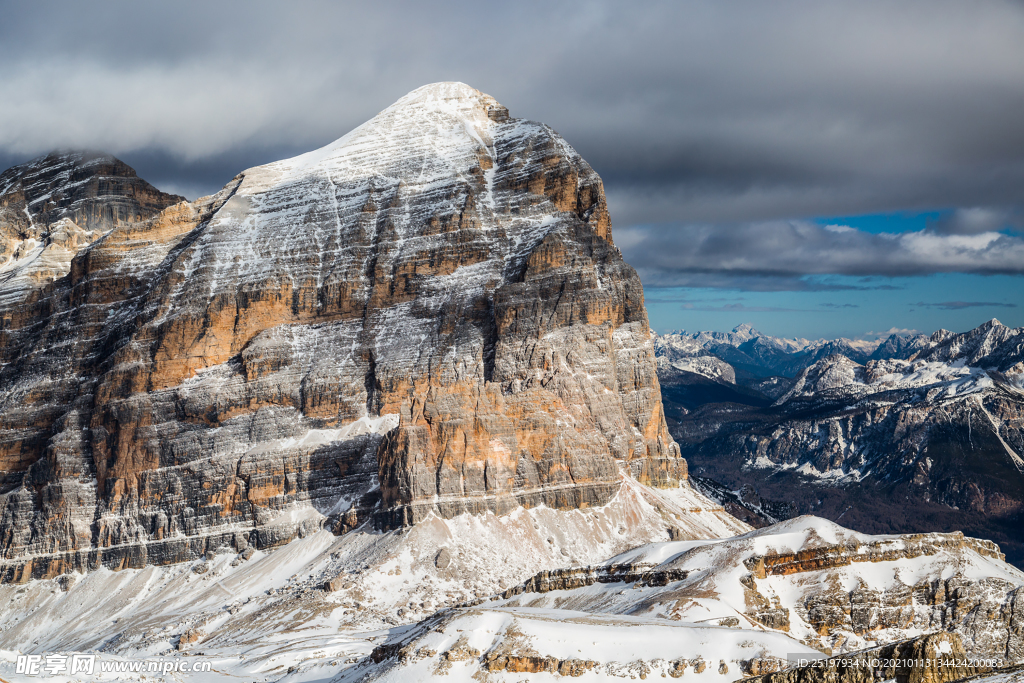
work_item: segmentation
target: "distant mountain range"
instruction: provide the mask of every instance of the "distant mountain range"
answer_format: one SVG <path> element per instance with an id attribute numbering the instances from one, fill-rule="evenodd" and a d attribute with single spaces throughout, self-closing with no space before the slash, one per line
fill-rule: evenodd
<path id="1" fill-rule="evenodd" d="M 999 542 L 1012 562 L 1024 562 L 1024 533 L 1019 531 L 1024 495 L 1024 328 L 1009 328 L 994 319 L 962 335 L 942 329 L 931 335 L 892 335 L 878 343 L 842 339 L 811 342 L 774 338 L 745 325 L 729 333 L 671 333 L 654 340 L 669 426 L 690 464 L 696 483 L 735 514 L 752 523 L 770 523 L 783 516 L 812 512 L 870 533 L 958 529 Z"/>
<path id="2" fill-rule="evenodd" d="M 732 366 L 741 380 L 777 376 L 793 376 L 802 369 L 819 360 L 839 354 L 859 363 L 892 358 L 907 358 L 934 341 L 952 333 L 942 329 L 930 338 L 925 335 L 907 335 L 893 334 L 886 338 L 877 340 L 853 340 L 844 338 L 829 340 L 788 339 L 762 334 L 748 324 L 743 324 L 726 333 L 712 332 L 687 333 L 682 330 L 657 337 L 656 342 L 657 354 L 671 363 L 682 359 L 706 356 L 716 357 Z"/>

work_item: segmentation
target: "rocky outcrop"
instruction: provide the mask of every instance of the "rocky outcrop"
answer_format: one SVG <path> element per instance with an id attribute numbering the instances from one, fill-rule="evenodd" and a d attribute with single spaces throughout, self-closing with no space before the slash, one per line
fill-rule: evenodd
<path id="1" fill-rule="evenodd" d="M 680 581 L 687 577 L 688 572 L 684 570 L 658 570 L 655 564 L 636 564 L 608 565 L 592 567 L 576 567 L 547 570 L 540 572 L 524 583 L 506 590 L 500 597 L 507 599 L 527 593 L 543 593 L 559 590 L 571 590 L 600 583 L 632 583 L 639 586 L 664 586 L 674 581 Z"/>
<path id="2" fill-rule="evenodd" d="M 872 541 L 867 543 L 855 542 L 845 545 L 827 545 L 814 547 L 791 553 L 776 553 L 752 556 L 744 562 L 759 579 L 774 575 L 784 575 L 829 569 L 861 562 L 873 563 L 935 555 L 944 549 L 963 550 L 968 549 L 984 557 L 991 557 L 1002 561 L 1006 558 L 999 550 L 998 546 L 990 541 L 965 537 L 960 531 L 949 534 L 919 534 L 903 535 L 891 540 Z"/>
<path id="3" fill-rule="evenodd" d="M 571 677 L 578 677 L 598 667 L 599 663 L 593 660 L 587 660 L 572 658 L 561 660 L 551 656 L 525 655 L 490 653 L 483 662 L 482 668 L 490 672 L 535 673 L 544 672 Z"/>
<path id="4" fill-rule="evenodd" d="M 614 245 L 601 180 L 570 146 L 545 125 L 513 119 L 493 99 L 462 84 L 446 83 L 415 91 L 339 141 L 307 155 L 245 171 L 215 196 L 171 207 L 149 220 L 120 225 L 73 259 L 69 275 L 0 310 L 0 544 L 6 581 L 102 566 L 117 568 L 186 560 L 218 547 L 272 546 L 325 525 L 342 534 L 372 519 L 382 526 L 413 524 L 427 516 L 489 511 L 502 514 L 522 505 L 574 508 L 604 504 L 619 490 L 621 470 L 650 485 L 677 486 L 687 478 L 686 465 L 665 426 L 641 284 Z"/>
<path id="5" fill-rule="evenodd" d="M 182 197 L 161 192 L 137 176 L 133 169 L 112 156 L 93 152 L 68 151 L 53 153 L 9 169 L 0 175 L 0 307 L 21 300 L 34 290 L 67 274 L 73 257 L 79 250 L 115 227 L 148 219 L 173 204 L 184 201 Z"/>
<path id="6" fill-rule="evenodd" d="M 996 545 L 956 533 L 866 537 L 818 518 L 803 516 L 732 538 L 695 546 L 692 542 L 658 544 L 624 554 L 603 566 L 577 567 L 538 574 L 526 582 L 491 598 L 491 605 L 633 615 L 650 614 L 674 623 L 698 623 L 742 629 L 771 630 L 825 653 L 849 652 L 938 630 L 957 634 L 971 656 L 1014 662 L 1024 657 L 1024 632 L 1019 611 L 1024 603 L 1024 574 L 1005 564 Z M 790 651 L 776 651 L 771 655 L 784 657 Z M 769 667 L 767 660 L 756 665 Z"/>
<path id="7" fill-rule="evenodd" d="M 834 571 L 849 566 L 854 577 L 863 572 L 868 577 L 881 566 L 929 566 L 949 570 L 964 564 L 964 557 L 990 558 L 1000 563 L 1005 558 L 994 543 L 962 536 L 962 533 L 902 535 L 865 542 L 854 537 L 851 542 L 814 545 L 792 552 L 748 555 L 742 562 L 751 573 L 742 580 L 748 605 L 747 616 L 766 627 L 788 631 L 792 617 L 809 625 L 820 638 L 843 647 L 845 632 L 869 640 L 885 639 L 888 633 L 944 630 L 955 633 L 967 643 L 970 654 L 1013 663 L 1024 656 L 1020 610 L 1024 603 L 1021 581 L 992 576 L 972 578 L 956 573 L 946 578 L 931 572 L 916 581 L 904 582 L 898 568 L 893 579 L 880 583 L 860 577 L 853 585 L 843 587 Z M 818 586 L 798 601 L 784 606 L 761 579 L 802 574 Z"/>

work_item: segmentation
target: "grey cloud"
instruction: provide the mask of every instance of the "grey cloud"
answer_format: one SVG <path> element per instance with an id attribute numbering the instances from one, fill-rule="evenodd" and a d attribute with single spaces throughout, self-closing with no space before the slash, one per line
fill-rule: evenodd
<path id="1" fill-rule="evenodd" d="M 839 225 L 822 226 L 806 221 L 772 221 L 723 226 L 693 225 L 624 228 L 619 231 L 617 241 L 628 261 L 635 266 L 646 284 L 657 286 L 696 286 L 770 290 L 772 281 L 781 289 L 829 288 L 827 283 L 806 276 L 811 275 L 831 275 L 896 277 L 948 272 L 1024 275 L 1024 239 L 1016 236 L 990 232 L 972 235 L 943 235 L 927 230 L 895 234 L 874 234 Z"/>
<path id="2" fill-rule="evenodd" d="M 1017 304 L 1012 303 L 994 302 L 977 302 L 955 301 L 949 301 L 934 303 L 918 302 L 911 305 L 922 307 L 938 308 L 944 310 L 959 310 L 967 308 L 982 307 L 994 307 L 1017 308 Z"/>
<path id="3" fill-rule="evenodd" d="M 515 115 L 545 121 L 565 136 L 604 177 L 616 226 L 645 222 L 742 222 L 796 216 L 843 215 L 901 209 L 988 206 L 1018 207 L 1024 179 L 1024 131 L 1017 114 L 1024 108 L 1024 7 L 1000 0 L 827 3 L 788 0 L 777 3 L 698 1 L 683 3 L 363 3 L 180 2 L 176 3 L 37 3 L 6 7 L 1 32 L 0 156 L 21 160 L 57 146 L 93 146 L 152 164 L 141 172 L 199 192 L 217 189 L 233 163 L 263 162 L 271 153 L 294 154 L 335 139 L 418 85 L 437 80 L 462 80 L 499 98 Z"/>
<path id="4" fill-rule="evenodd" d="M 1024 214 L 1020 209 L 995 207 L 966 207 L 956 209 L 933 223 L 928 227 L 939 234 L 975 234 L 992 231 L 1012 230 L 1017 231 L 1024 227 Z"/>

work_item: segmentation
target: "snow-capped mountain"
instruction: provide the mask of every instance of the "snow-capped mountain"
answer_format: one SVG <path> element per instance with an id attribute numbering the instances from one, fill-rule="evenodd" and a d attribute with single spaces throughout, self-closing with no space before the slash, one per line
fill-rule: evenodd
<path id="1" fill-rule="evenodd" d="M 562 138 L 543 124 L 512 118 L 496 100 L 462 83 L 436 83 L 416 90 L 323 149 L 242 172 L 216 195 L 169 207 L 151 219 L 120 224 L 75 256 L 68 274 L 29 300 L 5 306 L 0 351 L 0 579 L 17 581 L 86 570 L 190 561 L 223 547 L 273 547 L 324 526 L 342 534 L 366 524 L 386 529 L 468 512 L 510 513 L 522 506 L 573 510 L 609 503 L 627 479 L 675 489 L 686 485 L 686 465 L 666 428 L 640 281 L 615 248 L 600 177 Z"/>
<path id="2" fill-rule="evenodd" d="M 63 246 L 69 260 L 0 305 L 0 676 L 23 680 L 27 657 L 91 656 L 100 672 L 70 673 L 63 680 L 151 680 L 154 671 L 129 668 L 145 659 L 212 666 L 187 678 L 202 681 L 532 680 L 697 677 L 726 682 L 779 669 L 790 655 L 812 656 L 916 638 L 902 650 L 1024 659 L 1020 633 L 1023 577 L 991 542 L 950 534 L 867 536 L 812 516 L 754 530 L 706 495 L 724 490 L 712 481 L 695 488 L 668 425 L 698 459 L 726 447 L 756 476 L 820 469 L 819 483 L 903 472 L 911 446 L 927 448 L 914 465 L 932 473 L 972 461 L 932 451 L 931 434 L 913 433 L 921 414 L 933 417 L 934 435 L 967 418 L 968 439 L 981 439 L 975 410 L 983 411 L 1008 450 L 1020 439 L 1014 401 L 1021 390 L 1018 336 L 992 326 L 969 339 L 943 332 L 927 341 L 891 339 L 892 356 L 871 360 L 876 346 L 769 338 L 750 328 L 652 341 L 639 280 L 615 246 L 600 177 L 559 135 L 543 124 L 513 118 L 496 100 L 461 83 L 436 83 L 413 91 L 363 125 L 318 151 L 244 171 L 213 196 L 132 215 L 115 191 L 79 217 L 76 171 L 115 162 L 59 159 L 2 176 L 24 204 L 27 229 L 48 226 L 18 259 L 19 277 L 29 280 L 25 253 Z M 725 489 L 759 524 L 793 510 L 748 488 Z M 987 480 L 960 478 L 971 486 L 922 489 L 949 501 L 998 500 Z M 850 446 L 887 431 L 907 437 L 891 452 Z M 804 455 L 827 438 L 829 462 Z"/>

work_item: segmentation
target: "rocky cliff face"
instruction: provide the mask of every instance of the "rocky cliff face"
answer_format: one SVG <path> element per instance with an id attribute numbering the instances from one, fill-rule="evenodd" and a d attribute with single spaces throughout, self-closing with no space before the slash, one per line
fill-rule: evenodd
<path id="1" fill-rule="evenodd" d="M 82 248 L 115 227 L 147 219 L 185 198 L 161 192 L 137 176 L 133 169 L 112 156 L 91 152 L 70 151 L 52 153 L 0 173 L 0 306 L 10 304 L 24 298 L 32 291 L 67 274 L 72 257 Z"/>
<path id="2" fill-rule="evenodd" d="M 443 82 L 414 91 L 367 123 L 320 151 L 243 172 L 215 196 L 171 207 L 151 219 L 120 224 L 74 259 L 68 276 L 49 284 L 28 300 L 3 307 L 0 334 L 0 541 L 8 579 L 55 575 L 72 568 L 137 566 L 188 559 L 221 546 L 271 546 L 325 523 L 341 533 L 374 516 L 383 525 L 412 524 L 433 513 L 449 518 L 463 512 L 507 512 L 519 505 L 576 508 L 607 503 L 620 487 L 620 466 L 642 482 L 673 487 L 686 479 L 686 464 L 666 429 L 640 282 L 614 245 L 601 180 L 570 146 L 545 125 L 510 118 L 504 106 L 466 85 Z"/>

